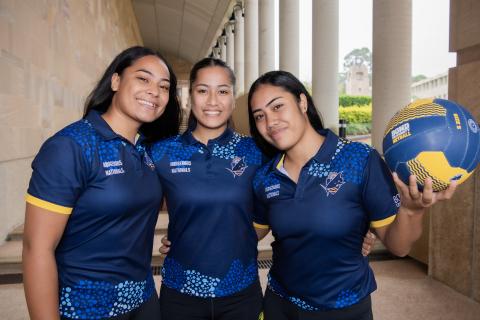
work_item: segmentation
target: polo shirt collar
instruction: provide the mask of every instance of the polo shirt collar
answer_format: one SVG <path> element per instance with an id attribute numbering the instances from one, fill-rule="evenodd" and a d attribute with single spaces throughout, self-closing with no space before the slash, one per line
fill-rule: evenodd
<path id="1" fill-rule="evenodd" d="M 112 140 L 118 138 L 123 140 L 127 140 L 126 139 L 114 132 L 107 122 L 102 118 L 100 113 L 96 110 L 90 110 L 85 118 L 102 137 L 105 141 Z M 145 138 L 142 134 L 137 134 L 136 140 L 136 144 L 142 143 Z"/>
<path id="2" fill-rule="evenodd" d="M 220 145 L 224 145 L 228 143 L 231 139 L 234 133 L 232 129 L 227 127 L 227 129 L 219 136 L 217 138 L 211 139 L 208 142 L 209 145 L 216 144 Z M 200 143 L 193 135 L 192 130 L 188 130 L 183 134 L 182 135 L 182 139 L 186 144 L 191 145 L 195 144 Z"/>
<path id="3" fill-rule="evenodd" d="M 324 129 L 317 132 L 325 138 L 320 148 L 317 152 L 312 159 L 319 163 L 331 162 L 330 161 L 336 150 L 339 137 L 329 129 Z M 273 161 L 271 169 L 273 170 L 278 169 L 283 166 L 283 164 L 285 153 L 279 153 L 275 158 L 275 160 Z"/>
<path id="4" fill-rule="evenodd" d="M 331 162 L 330 161 L 334 154 L 336 150 L 339 137 L 329 129 L 324 129 L 319 131 L 320 135 L 324 136 L 325 140 L 320 148 L 313 158 L 316 162 L 321 163 Z"/>

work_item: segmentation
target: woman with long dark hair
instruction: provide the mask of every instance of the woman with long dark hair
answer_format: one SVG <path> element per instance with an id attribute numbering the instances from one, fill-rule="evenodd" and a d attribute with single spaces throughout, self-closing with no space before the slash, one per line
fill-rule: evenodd
<path id="1" fill-rule="evenodd" d="M 271 229 L 275 239 L 273 247 L 273 264 L 270 270 L 264 304 L 265 320 L 307 319 L 350 320 L 362 320 L 373 319 L 370 295 L 376 288 L 375 278 L 366 258 L 359 253 L 365 233 L 370 227 L 392 253 L 401 256 L 406 255 L 422 230 L 421 222 L 426 208 L 438 201 L 450 198 L 455 191 L 455 182 L 444 192 L 432 193 L 432 179 L 426 179 L 423 193 L 418 190 L 415 177 L 411 176 L 409 186 L 402 183 L 396 175 L 392 175 L 378 153 L 370 146 L 340 138 L 329 130 L 325 130 L 311 98 L 301 82 L 290 73 L 282 71 L 272 71 L 263 75 L 253 83 L 248 96 L 248 109 L 251 134 L 264 151 L 277 156 L 258 170 L 253 183 L 256 197 L 263 210 L 256 210 L 254 219 L 257 229 L 266 233 Z"/>
<path id="2" fill-rule="evenodd" d="M 31 319 L 157 319 L 159 315 L 158 301 L 150 266 L 155 225 L 162 199 L 162 189 L 152 161 L 146 152 L 145 142 L 177 134 L 179 122 L 179 107 L 176 95 L 176 78 L 166 60 L 154 51 L 143 47 L 132 47 L 120 53 L 111 63 L 86 101 L 84 118 L 66 127 L 44 142 L 32 165 L 33 171 L 26 197 L 27 201 L 23 251 L 24 281 L 26 297 Z"/>

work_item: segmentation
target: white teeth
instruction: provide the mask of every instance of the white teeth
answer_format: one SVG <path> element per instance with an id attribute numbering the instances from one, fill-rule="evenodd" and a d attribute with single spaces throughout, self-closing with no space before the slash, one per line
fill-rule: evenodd
<path id="1" fill-rule="evenodd" d="M 139 99 L 136 100 L 141 104 L 144 105 L 151 107 L 155 107 L 156 106 L 155 104 L 145 100 Z"/>
<path id="2" fill-rule="evenodd" d="M 220 111 L 204 111 L 205 114 L 211 116 L 216 116 L 220 114 Z"/>

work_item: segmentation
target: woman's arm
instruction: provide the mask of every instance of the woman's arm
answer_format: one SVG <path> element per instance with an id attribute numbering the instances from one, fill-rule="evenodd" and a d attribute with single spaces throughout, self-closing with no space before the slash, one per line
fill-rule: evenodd
<path id="1" fill-rule="evenodd" d="M 170 250 L 171 243 L 168 239 L 167 236 L 163 236 L 161 240 L 162 245 L 159 249 L 159 252 L 162 254 L 167 255 Z M 269 232 L 271 230 L 268 228 L 259 228 L 255 227 L 255 231 L 257 235 L 258 241 L 262 240 Z"/>
<path id="2" fill-rule="evenodd" d="M 59 313 L 58 278 L 55 256 L 55 249 L 59 242 L 64 231 L 69 215 L 56 213 L 50 211 L 27 203 L 26 208 L 24 231 L 22 259 L 23 261 L 23 280 L 26 299 L 31 320 L 49 320 L 60 319 Z"/>
<path id="3" fill-rule="evenodd" d="M 162 245 L 159 249 L 159 252 L 162 254 L 167 255 L 170 250 L 171 243 L 168 239 L 166 235 L 162 237 L 161 241 Z"/>
<path id="4" fill-rule="evenodd" d="M 409 186 L 405 185 L 399 178 L 395 172 L 393 175 L 394 181 L 399 191 L 401 200 L 401 205 L 394 221 L 389 225 L 374 229 L 377 235 L 389 251 L 398 256 L 406 256 L 409 252 L 413 244 L 422 235 L 422 219 L 426 209 L 439 201 L 450 199 L 453 195 L 457 186 L 455 181 L 452 181 L 448 189 L 440 192 L 433 192 L 432 185 L 432 181 L 429 177 L 425 180 L 423 192 L 418 191 L 416 176 L 409 176 Z"/>
<path id="5" fill-rule="evenodd" d="M 269 227 L 263 228 L 259 228 L 255 226 L 255 231 L 257 235 L 258 241 L 262 240 L 270 231 L 270 229 Z"/>
<path id="6" fill-rule="evenodd" d="M 374 246 L 376 239 L 376 238 L 375 234 L 370 231 L 368 231 L 364 238 L 364 240 L 362 244 L 362 255 L 366 257 L 367 256 L 370 254 Z"/>

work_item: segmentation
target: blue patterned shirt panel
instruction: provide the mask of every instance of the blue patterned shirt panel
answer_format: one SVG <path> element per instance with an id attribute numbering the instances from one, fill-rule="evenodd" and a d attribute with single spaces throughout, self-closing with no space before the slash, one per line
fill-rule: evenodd
<path id="1" fill-rule="evenodd" d="M 162 272 L 163 284 L 182 293 L 190 295 L 204 298 L 223 297 L 232 295 L 246 288 L 258 279 L 258 275 L 256 258 L 244 264 L 238 259 L 232 261 L 230 267 L 225 275 L 222 278 L 209 276 L 193 269 L 187 269 L 173 258 L 167 257 L 162 268 Z"/>
<path id="2" fill-rule="evenodd" d="M 121 315 L 139 307 L 155 293 L 155 285 L 152 275 L 149 275 L 144 281 L 125 281 L 115 284 L 103 281 L 98 281 L 82 280 L 73 286 L 62 286 L 60 290 L 60 303 L 59 310 L 62 317 L 74 319 L 102 319 L 114 317 Z"/>

